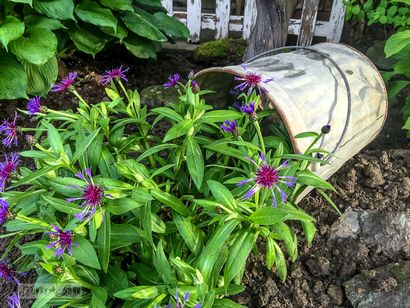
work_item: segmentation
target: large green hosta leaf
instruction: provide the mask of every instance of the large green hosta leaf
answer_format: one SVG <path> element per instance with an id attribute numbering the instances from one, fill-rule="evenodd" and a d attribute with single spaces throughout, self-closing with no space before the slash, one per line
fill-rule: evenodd
<path id="1" fill-rule="evenodd" d="M 24 17 L 24 19 L 25 25 L 29 28 L 31 28 L 35 27 L 42 28 L 50 30 L 56 30 L 64 28 L 67 28 L 58 20 L 38 15 L 28 15 Z"/>
<path id="2" fill-rule="evenodd" d="M 100 2 L 102 5 L 107 7 L 113 10 L 131 11 L 132 12 L 134 11 L 132 5 L 133 0 L 100 0 Z"/>
<path id="3" fill-rule="evenodd" d="M 23 35 L 25 27 L 23 22 L 13 16 L 8 16 L 1 22 L 0 23 L 0 40 L 1 44 L 6 48 L 7 51 L 8 43 L 11 41 L 17 39 Z"/>
<path id="4" fill-rule="evenodd" d="M 12 54 L 7 53 L 3 50 L 0 49 L 0 98 L 5 99 L 26 98 L 27 79 L 24 71 L 21 65 Z"/>
<path id="5" fill-rule="evenodd" d="M 26 61 L 22 61 L 22 64 L 27 76 L 28 84 L 27 93 L 34 95 L 44 96 L 48 93 L 50 89 L 52 84 L 56 81 L 58 74 L 58 67 L 57 58 L 54 56 L 48 60 L 45 64 L 41 65 L 34 65 Z"/>
<path id="6" fill-rule="evenodd" d="M 107 27 L 113 28 L 112 29 L 116 30 L 117 26 L 117 21 L 110 9 L 104 8 L 94 1 L 85 0 L 75 7 L 75 12 L 82 21 L 98 26 Z"/>
<path id="7" fill-rule="evenodd" d="M 42 28 L 32 28 L 27 31 L 25 35 L 16 40 L 12 41 L 10 44 L 10 49 L 17 57 L 33 64 L 40 65 L 44 64 L 53 56 L 54 56 L 57 49 L 57 39 L 53 32 L 49 30 Z"/>
<path id="8" fill-rule="evenodd" d="M 145 37 L 151 40 L 159 42 L 164 42 L 168 40 L 159 29 L 144 17 L 138 14 L 134 13 L 127 12 L 122 18 L 123 21 L 128 28 L 130 30 L 140 36 Z"/>
<path id="9" fill-rule="evenodd" d="M 74 14 L 73 16 L 74 8 L 74 4 L 73 0 L 34 0 L 33 6 L 36 11 L 42 13 L 51 18 L 62 20 L 74 19 Z"/>
<path id="10" fill-rule="evenodd" d="M 32 6 L 32 0 L 11 0 L 12 2 L 19 3 L 30 4 L 28 5 Z"/>
<path id="11" fill-rule="evenodd" d="M 159 43 L 143 38 L 133 35 L 135 36 L 130 36 L 126 38 L 125 38 L 123 42 L 127 49 L 135 56 L 139 58 L 152 58 L 156 59 L 156 55 L 159 50 L 161 50 L 161 46 Z"/>
<path id="12" fill-rule="evenodd" d="M 168 36 L 181 37 L 188 38 L 190 35 L 189 29 L 181 22 L 179 21 L 175 18 L 169 16 L 165 13 L 161 12 L 158 12 L 153 15 L 155 21 L 155 25 Z"/>
<path id="13" fill-rule="evenodd" d="M 73 41 L 76 47 L 80 50 L 86 53 L 94 56 L 105 47 L 105 44 L 111 39 L 109 37 L 96 28 L 84 25 L 79 26 L 81 27 L 69 27 L 68 32 L 72 41 Z"/>

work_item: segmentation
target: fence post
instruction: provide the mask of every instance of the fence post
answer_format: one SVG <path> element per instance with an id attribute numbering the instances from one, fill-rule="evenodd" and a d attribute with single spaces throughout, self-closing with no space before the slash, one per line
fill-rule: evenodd
<path id="1" fill-rule="evenodd" d="M 343 0 L 333 0 L 333 3 L 331 11 L 331 15 L 329 19 L 329 28 L 330 33 L 327 38 L 327 41 L 332 42 L 338 42 L 340 41 L 344 23 L 345 11 L 345 7 L 343 3 Z"/>
<path id="2" fill-rule="evenodd" d="M 243 28 L 242 33 L 242 37 L 247 40 L 249 38 L 252 28 L 252 27 L 255 23 L 257 15 L 256 1 L 254 0 L 245 0 L 244 17 Z"/>
<path id="3" fill-rule="evenodd" d="M 299 36 L 298 35 L 297 46 L 310 46 L 312 42 L 316 23 L 317 14 L 318 12 L 319 0 L 305 0 L 303 4 Z"/>
<path id="4" fill-rule="evenodd" d="M 216 0 L 216 28 L 215 39 L 218 39 L 227 38 L 229 33 L 229 25 L 230 17 L 231 1 L 229 0 Z"/>
<path id="5" fill-rule="evenodd" d="M 173 16 L 173 0 L 161 0 L 162 5 L 167 11 L 169 16 Z"/>
<path id="6" fill-rule="evenodd" d="M 202 16 L 201 12 L 202 8 L 201 4 L 201 0 L 188 0 L 187 3 L 187 26 L 189 29 L 191 33 L 191 37 L 189 41 L 195 43 L 199 42 L 200 41 L 200 37 L 202 20 Z"/>

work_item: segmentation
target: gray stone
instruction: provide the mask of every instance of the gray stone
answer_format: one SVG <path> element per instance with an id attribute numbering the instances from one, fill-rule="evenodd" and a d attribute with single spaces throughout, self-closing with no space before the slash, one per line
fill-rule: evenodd
<path id="1" fill-rule="evenodd" d="M 163 106 L 167 106 L 172 103 L 177 101 L 179 96 L 177 89 L 173 88 L 166 89 L 161 85 L 153 85 L 142 90 L 140 95 L 141 99 L 141 104 L 149 107 L 150 108 L 160 107 Z"/>
<path id="2" fill-rule="evenodd" d="M 348 208 L 343 216 L 340 220 L 334 223 L 331 228 L 331 233 L 330 240 L 341 239 L 358 239 L 368 247 L 377 248 L 377 251 L 382 252 L 388 257 L 395 258 L 401 253 L 410 251 L 410 210 L 401 213 L 387 212 L 383 212 L 375 213 L 369 210 L 355 210 Z"/>
<path id="3" fill-rule="evenodd" d="M 348 299 L 355 308 L 410 308 L 410 261 L 402 261 L 398 263 L 392 263 L 373 270 L 363 272 L 362 274 L 357 275 L 350 280 L 344 283 L 345 292 Z"/>

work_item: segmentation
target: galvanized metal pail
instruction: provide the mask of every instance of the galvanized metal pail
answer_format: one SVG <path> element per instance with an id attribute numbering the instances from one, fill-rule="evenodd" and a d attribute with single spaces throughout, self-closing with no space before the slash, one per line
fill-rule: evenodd
<path id="1" fill-rule="evenodd" d="M 263 79 L 273 78 L 272 82 L 263 84 L 267 91 L 263 106 L 276 109 L 288 132 L 295 153 L 303 153 L 313 140 L 294 138 L 297 134 L 308 131 L 319 132 L 324 125 L 331 124 L 330 133 L 324 136 L 319 145 L 324 149 L 335 154 L 329 165 L 316 166 L 314 171 L 323 178 L 327 179 L 340 168 L 343 164 L 357 153 L 376 137 L 384 124 L 387 114 L 387 94 L 383 80 L 378 70 L 367 57 L 356 50 L 346 45 L 330 43 L 322 43 L 306 48 L 298 48 L 290 52 L 258 57 L 246 64 L 246 70 L 261 74 Z M 195 78 L 202 88 L 216 91 L 215 96 L 211 97 L 210 103 L 222 107 L 220 102 L 228 102 L 229 91 L 237 84 L 232 76 L 245 76 L 245 71 L 243 65 L 211 68 L 200 71 Z"/>

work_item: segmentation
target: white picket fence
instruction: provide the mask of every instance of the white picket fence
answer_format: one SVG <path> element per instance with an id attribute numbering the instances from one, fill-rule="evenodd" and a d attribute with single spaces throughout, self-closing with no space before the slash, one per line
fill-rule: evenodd
<path id="1" fill-rule="evenodd" d="M 187 11 L 174 11 L 173 0 L 161 0 L 163 5 L 167 10 L 169 15 L 175 17 L 187 25 L 191 33 L 190 42 L 195 43 L 200 42 L 201 34 L 201 30 L 206 29 L 215 30 L 215 39 L 227 38 L 230 31 L 235 32 L 241 32 L 244 39 L 248 39 L 250 35 L 252 27 L 256 20 L 257 13 L 255 0 L 244 0 L 244 15 L 231 15 L 231 0 L 216 0 L 216 7 L 215 14 L 202 12 L 201 4 L 201 0 L 187 0 Z M 291 19 L 289 26 L 289 34 L 298 35 L 298 45 L 310 45 L 314 36 L 325 37 L 328 42 L 339 42 L 342 31 L 345 13 L 343 0 L 333 0 L 330 17 L 328 21 L 321 21 L 317 19 L 319 0 L 304 0 L 301 19 Z"/>

